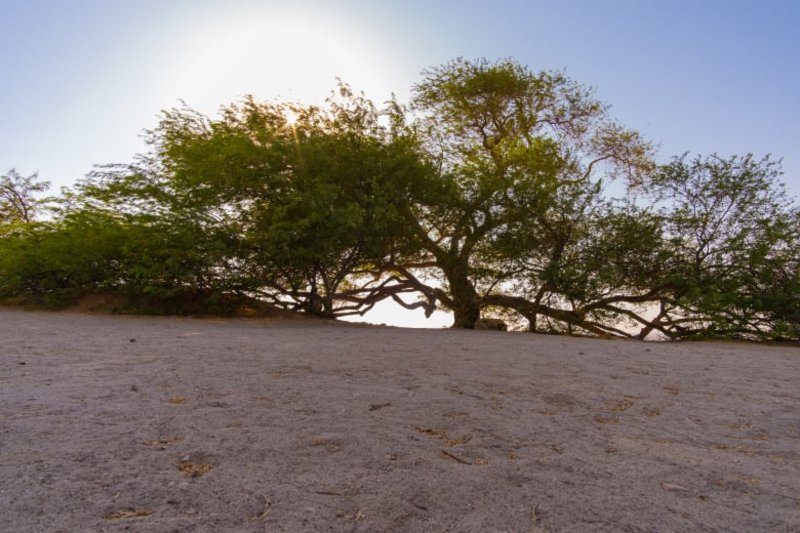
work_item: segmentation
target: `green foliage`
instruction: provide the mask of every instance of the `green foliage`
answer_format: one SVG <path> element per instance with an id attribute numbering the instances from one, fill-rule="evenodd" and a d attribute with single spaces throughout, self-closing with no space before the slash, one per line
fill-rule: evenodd
<path id="1" fill-rule="evenodd" d="M 113 236 L 110 231 L 97 231 L 102 228 L 61 224 L 30 224 L 22 230 L 8 236 L 0 241 L 0 299 L 16 298 L 23 303 L 59 307 L 72 303 L 83 291 L 95 289 L 102 285 L 105 276 L 103 270 L 103 257 L 109 246 L 113 246 Z M 86 230 L 92 231 L 90 238 L 86 238 Z"/>
<path id="2" fill-rule="evenodd" d="M 555 237 L 547 228 L 564 222 L 555 219 L 567 212 L 579 212 L 586 197 L 597 195 L 601 178 L 596 175 L 602 166 L 607 178 L 622 174 L 632 185 L 641 181 L 643 172 L 651 168 L 650 147 L 634 132 L 627 131 L 610 121 L 603 106 L 593 98 L 590 91 L 557 72 L 534 73 L 514 61 L 472 62 L 461 59 L 425 72 L 423 81 L 416 86 L 415 107 L 425 115 L 417 127 L 425 133 L 427 154 L 440 170 L 432 184 L 420 192 L 413 215 L 419 244 L 433 257 L 449 293 L 439 298 L 455 312 L 456 326 L 471 328 L 480 314 L 481 299 L 509 280 L 515 262 L 540 262 L 544 242 Z"/>
<path id="3" fill-rule="evenodd" d="M 225 126 L 213 126 L 213 130 L 224 130 L 229 140 L 233 131 L 258 145 L 252 153 L 262 154 L 263 165 L 253 161 L 244 168 L 259 168 L 263 172 L 254 176 L 226 174 L 227 190 L 239 190 L 243 193 L 237 211 L 242 225 L 243 245 L 249 255 L 243 259 L 249 267 L 249 288 L 275 304 L 324 316 L 338 316 L 362 311 L 392 293 L 387 285 L 376 286 L 374 276 L 357 276 L 359 272 L 378 269 L 384 258 L 397 243 L 400 228 L 398 208 L 425 167 L 416 155 L 413 139 L 391 132 L 380 124 L 381 115 L 367 99 L 354 96 L 346 86 L 341 86 L 338 97 L 330 99 L 327 108 L 266 105 L 248 100 L 243 106 L 228 108 L 224 113 Z M 248 153 L 243 142 L 236 142 L 237 154 Z M 285 118 L 291 112 L 297 119 L 292 125 Z M 178 158 L 183 164 L 194 162 L 191 157 Z M 228 168 L 237 169 L 243 166 L 238 163 Z M 282 115 L 283 123 L 274 121 Z"/>
<path id="4" fill-rule="evenodd" d="M 51 183 L 39 180 L 37 173 L 26 177 L 19 174 L 14 168 L 5 175 L 0 176 L 0 231 L 5 227 L 13 223 L 28 223 L 34 220 L 40 209 L 48 200 L 36 198 L 36 194 L 46 191 Z"/>
<path id="5" fill-rule="evenodd" d="M 797 291 L 798 265 L 800 258 L 800 215 L 785 194 L 779 181 L 780 164 L 767 158 L 757 160 L 751 156 L 723 158 L 712 156 L 687 161 L 685 157 L 677 158 L 654 174 L 651 187 L 653 195 L 669 204 L 662 208 L 672 264 L 667 281 L 669 288 L 661 302 L 666 311 L 662 320 L 670 337 L 711 335 L 728 337 L 797 336 L 800 295 Z"/>
<path id="6" fill-rule="evenodd" d="M 409 121 L 405 108 L 393 100 L 384 111 L 343 84 L 324 106 L 256 102 L 251 96 L 210 118 L 187 107 L 167 111 L 148 136 L 149 151 L 128 164 L 102 167 L 57 201 L 39 197 L 48 184 L 12 171 L 0 178 L 0 300 L 60 307 L 93 293 L 118 295 L 123 310 L 156 313 L 230 313 L 243 306 L 272 306 L 328 317 L 362 314 L 384 298 L 429 313 L 438 305 L 454 311 L 456 327 L 471 328 L 483 312 L 505 317 L 535 331 L 644 338 L 655 332 L 668 338 L 800 339 L 800 211 L 780 189 L 780 164 L 765 157 L 681 157 L 656 168 L 649 145 L 640 135 L 613 122 L 591 91 L 558 72 L 533 72 L 514 61 L 458 60 L 426 71 L 415 88 Z M 611 179 L 623 179 L 629 188 L 626 198 L 610 199 L 603 187 Z M 45 207 L 53 214 L 47 221 L 40 220 Z M 400 296 L 412 294 L 419 300 L 409 303 Z"/>
<path id="7" fill-rule="evenodd" d="M 329 317 L 362 312 L 380 300 L 413 290 L 399 278 L 383 275 L 382 267 L 387 257 L 406 246 L 399 215 L 411 188 L 428 169 L 418 156 L 414 136 L 383 124 L 398 124 L 391 108 L 386 121 L 370 102 L 343 85 L 325 108 L 255 102 L 251 97 L 223 109 L 219 118 L 211 119 L 185 107 L 164 113 L 159 126 L 148 134 L 151 151 L 129 165 L 114 165 L 97 170 L 65 203 L 56 233 L 67 231 L 92 235 L 92 240 L 75 247 L 85 259 L 103 265 L 91 273 L 91 279 L 124 292 L 134 299 L 168 303 L 181 295 L 210 294 L 221 300 L 259 298 L 277 306 Z M 94 241 L 113 229 L 115 246 L 94 250 Z M 66 276 L 65 285 L 86 288 L 76 276 Z"/>

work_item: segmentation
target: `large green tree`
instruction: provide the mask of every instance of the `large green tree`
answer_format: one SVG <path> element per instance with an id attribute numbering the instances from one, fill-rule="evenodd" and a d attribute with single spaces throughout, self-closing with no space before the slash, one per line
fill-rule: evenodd
<path id="1" fill-rule="evenodd" d="M 98 209 L 142 223 L 149 216 L 156 232 L 166 220 L 176 233 L 198 235 L 198 240 L 211 243 L 206 248 L 187 244 L 186 257 L 200 256 L 200 263 L 186 264 L 186 269 L 202 266 L 205 283 L 219 290 L 259 298 L 281 307 L 329 317 L 365 312 L 379 300 L 417 290 L 413 284 L 396 276 L 378 274 L 386 257 L 403 247 L 401 209 L 414 185 L 429 170 L 416 153 L 416 143 L 411 133 L 395 127 L 397 120 L 378 111 L 369 100 L 353 94 L 345 85 L 322 107 L 257 102 L 251 98 L 224 108 L 217 119 L 184 108 L 165 113 L 158 127 L 150 133 L 151 152 L 139 158 L 135 164 L 111 167 L 95 174 L 81 189 L 80 200 L 85 208 Z"/>
<path id="2" fill-rule="evenodd" d="M 557 72 L 533 72 L 510 59 L 496 62 L 459 60 L 425 71 L 423 80 L 415 86 L 414 108 L 421 117 L 415 126 L 424 137 L 426 153 L 436 170 L 409 208 L 409 218 L 419 246 L 425 250 L 438 271 L 443 288 L 435 292 L 442 304 L 454 312 L 454 327 L 473 328 L 487 297 L 513 281 L 511 262 L 520 257 L 541 252 L 532 244 L 545 238 L 539 234 L 548 222 L 564 224 L 554 218 L 563 201 L 576 202 L 596 190 L 601 180 L 621 175 L 635 185 L 650 166 L 650 148 L 635 131 L 626 130 L 609 119 L 606 107 L 593 98 L 591 91 Z"/>
<path id="3" fill-rule="evenodd" d="M 134 308 L 153 312 L 224 311 L 241 304 L 264 304 L 326 317 L 363 314 L 386 297 L 429 314 L 437 304 L 453 311 L 455 328 L 472 328 L 483 312 L 513 318 L 533 331 L 645 338 L 655 332 L 668 338 L 718 337 L 800 339 L 800 211 L 780 188 L 780 165 L 768 158 L 736 157 L 679 158 L 655 168 L 648 143 L 614 122 L 589 90 L 557 72 L 533 72 L 514 61 L 459 60 L 425 71 L 408 110 L 393 101 L 382 111 L 344 85 L 322 106 L 258 102 L 252 98 L 222 108 L 218 116 L 209 117 L 185 107 L 168 111 L 148 137 L 150 149 L 130 164 L 103 167 L 62 198 L 46 222 L 35 219 L 47 200 L 38 199 L 46 184 L 13 171 L 0 179 L 0 298 L 61 305 L 86 292 L 111 290 L 125 295 Z M 610 199 L 606 184 L 615 179 L 628 186 L 628 195 Z"/>
<path id="4" fill-rule="evenodd" d="M 654 332 L 671 339 L 702 337 L 798 339 L 800 310 L 800 212 L 785 194 L 779 181 L 780 164 L 767 158 L 759 160 L 751 156 L 724 159 L 716 156 L 689 160 L 684 156 L 658 168 L 632 198 L 638 202 L 615 203 L 589 196 L 578 202 L 556 203 L 548 220 L 534 219 L 532 224 L 542 224 L 531 243 L 516 243 L 523 252 L 515 262 L 515 276 L 519 281 L 511 294 L 487 294 L 485 302 L 512 309 L 527 318 L 533 329 L 561 332 L 645 338 Z"/>
<path id="5" fill-rule="evenodd" d="M 650 192 L 661 205 L 669 263 L 660 284 L 659 313 L 650 321 L 651 326 L 671 338 L 698 336 L 757 337 L 798 337 L 800 330 L 800 211 L 791 201 L 778 180 L 781 173 L 780 163 L 767 158 L 759 159 L 749 155 L 742 157 L 680 157 L 661 167 L 650 182 Z"/>

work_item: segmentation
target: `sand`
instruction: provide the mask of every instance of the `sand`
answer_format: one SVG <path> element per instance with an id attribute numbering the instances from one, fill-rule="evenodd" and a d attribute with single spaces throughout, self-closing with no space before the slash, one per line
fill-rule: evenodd
<path id="1" fill-rule="evenodd" d="M 530 531 L 800 531 L 800 348 L 733 343 L 643 343 L 480 331 L 420 330 L 357 326 L 308 320 L 142 318 L 0 310 L 0 531 L 139 531 L 143 532 L 302 531 Z"/>

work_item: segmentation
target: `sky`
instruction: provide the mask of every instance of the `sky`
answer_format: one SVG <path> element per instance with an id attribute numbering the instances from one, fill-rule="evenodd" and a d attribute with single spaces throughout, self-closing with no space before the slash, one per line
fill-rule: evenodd
<path id="1" fill-rule="evenodd" d="M 58 187 L 70 186 L 99 164 L 128 162 L 144 148 L 142 133 L 157 124 L 159 113 L 183 102 L 208 115 L 250 93 L 258 99 L 316 103 L 328 96 L 338 77 L 379 103 L 394 95 L 406 102 L 422 70 L 457 58 L 513 58 L 535 71 L 556 69 L 595 89 L 597 98 L 611 106 L 611 116 L 656 143 L 660 162 L 679 154 L 766 155 L 782 158 L 788 193 L 800 197 L 800 0 L 549 0 L 371 0 L 0 0 L 0 170 L 15 168 L 24 175 L 35 172 Z M 391 310 L 382 321 L 400 324 L 417 320 Z M 443 314 L 427 325 L 443 325 L 449 319 Z"/>

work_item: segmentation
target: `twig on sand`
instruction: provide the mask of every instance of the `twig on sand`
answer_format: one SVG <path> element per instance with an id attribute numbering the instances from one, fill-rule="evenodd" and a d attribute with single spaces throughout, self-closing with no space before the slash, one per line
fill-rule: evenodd
<path id="1" fill-rule="evenodd" d="M 542 516 L 539 510 L 539 505 L 537 504 L 531 512 L 531 520 L 532 524 L 531 526 L 530 533 L 542 533 L 546 530 L 541 526 Z"/>
<path id="2" fill-rule="evenodd" d="M 102 517 L 107 520 L 120 520 L 124 519 L 145 517 L 151 515 L 153 511 L 147 510 L 136 510 L 132 511 L 119 511 L 110 513 Z"/>
<path id="3" fill-rule="evenodd" d="M 428 507 L 417 503 L 413 500 L 409 500 L 410 503 L 416 508 L 420 510 L 427 511 L 428 509 Z"/>
<path id="4" fill-rule="evenodd" d="M 322 490 L 320 491 L 315 491 L 316 494 L 324 495 L 339 496 L 343 496 L 343 494 L 339 492 L 326 490 Z"/>
<path id="5" fill-rule="evenodd" d="M 185 459 L 178 464 L 177 468 L 184 476 L 192 478 L 201 477 L 213 469 L 213 465 L 209 463 L 195 463 Z"/>
<path id="6" fill-rule="evenodd" d="M 371 404 L 369 411 L 374 411 L 383 408 L 391 406 L 391 402 L 385 402 L 387 403 L 377 404 Z"/>
<path id="7" fill-rule="evenodd" d="M 446 433 L 439 431 L 434 430 L 430 428 L 423 428 L 416 425 L 416 430 L 421 433 L 423 433 L 427 435 L 431 438 L 439 440 L 446 438 Z"/>
<path id="8" fill-rule="evenodd" d="M 473 464 L 472 463 L 458 456 L 443 449 L 440 449 L 441 453 L 446 456 L 462 464 L 469 465 Z"/>
<path id="9" fill-rule="evenodd" d="M 366 519 L 366 515 L 360 510 L 356 510 L 355 512 L 345 512 L 343 511 L 337 512 L 336 516 L 339 518 L 342 518 L 356 522 Z"/>
<path id="10" fill-rule="evenodd" d="M 262 512 L 255 516 L 250 519 L 251 522 L 259 519 L 263 519 L 267 517 L 271 513 L 272 507 L 272 497 L 262 496 L 264 508 Z"/>

